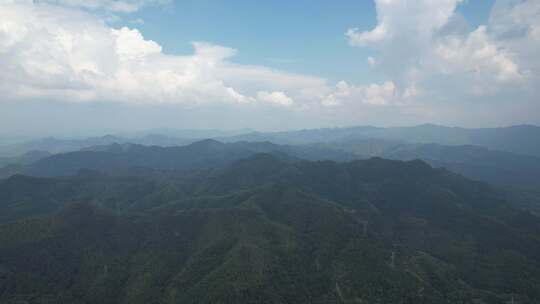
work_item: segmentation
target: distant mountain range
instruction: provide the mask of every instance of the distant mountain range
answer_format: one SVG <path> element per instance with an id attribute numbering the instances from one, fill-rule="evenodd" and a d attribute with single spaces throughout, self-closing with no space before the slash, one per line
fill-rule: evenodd
<path id="1" fill-rule="evenodd" d="M 347 140 L 356 140 L 377 139 L 412 143 L 448 145 L 472 145 L 490 149 L 540 157 L 540 127 L 529 125 L 525 125 L 496 128 L 484 128 L 472 129 L 425 124 L 411 127 L 382 128 L 369 126 L 364 126 L 345 128 L 333 128 L 304 130 L 281 132 L 253 132 L 249 130 L 232 131 L 228 132 L 212 130 L 152 130 L 152 132 L 141 132 L 127 136 L 108 135 L 83 139 L 63 139 L 49 138 L 18 144 L 0 145 L 0 155 L 11 156 L 17 156 L 32 150 L 45 151 L 53 154 L 74 151 L 98 145 L 106 145 L 116 143 L 129 143 L 145 145 L 174 146 L 185 145 L 202 139 L 211 138 L 224 142 L 253 141 L 267 141 L 279 144 L 295 145 L 333 142 Z"/>
<path id="2" fill-rule="evenodd" d="M 481 304 L 540 303 L 540 164 L 537 127 L 525 126 L 497 129 L 461 129 L 426 125 L 408 128 L 385 128 L 364 127 L 271 133 L 215 134 L 221 140 L 172 137 L 168 135 L 151 135 L 134 138 L 108 136 L 70 141 L 47 139 L 16 147 L 22 151 L 32 148 L 45 148 L 17 156 L 1 158 L 0 179 L 0 303 L 142 303 L 235 303 L 313 303 L 318 304 L 371 303 Z"/>
<path id="3" fill-rule="evenodd" d="M 36 156 L 37 160 L 9 166 L 0 169 L 0 176 L 6 177 L 17 173 L 38 176 L 58 176 L 75 174 L 80 170 L 86 169 L 109 172 L 119 172 L 134 168 L 176 171 L 181 170 L 198 170 L 212 167 L 258 153 L 267 153 L 300 159 L 345 161 L 375 157 L 400 160 L 422 159 L 435 167 L 443 167 L 470 178 L 495 184 L 525 188 L 540 188 L 540 158 L 487 149 L 475 146 L 446 146 L 435 144 L 408 144 L 394 141 L 370 139 L 350 139 L 329 143 L 302 145 L 280 145 L 267 142 L 245 142 L 223 143 L 210 139 L 196 142 L 189 145 L 176 147 L 145 146 L 130 143 L 95 146 L 78 151 L 52 155 L 40 154 Z"/>
<path id="4" fill-rule="evenodd" d="M 129 143 L 152 146 L 176 146 L 185 145 L 202 139 L 224 137 L 245 134 L 252 131 L 248 129 L 237 130 L 233 131 L 212 130 L 170 129 L 160 128 L 146 131 L 123 133 L 115 135 L 108 134 L 108 135 L 83 138 L 60 138 L 50 137 L 16 143 L 2 143 L 2 137 L 0 137 L 0 156 L 9 157 L 16 157 L 30 151 L 46 151 L 52 154 L 70 152 L 90 147 L 104 145 Z"/>
<path id="5" fill-rule="evenodd" d="M 485 128 L 471 129 L 455 127 L 448 127 L 428 124 L 410 127 L 403 127 L 383 128 L 368 126 L 303 130 L 285 132 L 261 133 L 257 132 L 229 137 L 221 140 L 230 141 L 246 140 L 251 141 L 268 141 L 285 144 L 304 144 L 323 143 L 347 140 L 370 139 L 378 139 L 426 144 L 431 143 L 443 145 L 471 145 L 520 154 L 540 156 L 540 127 L 531 125 L 524 125 L 496 128 Z"/>
<path id="6" fill-rule="evenodd" d="M 29 164 L 38 160 L 42 158 L 44 158 L 51 155 L 51 153 L 44 151 L 32 150 L 21 155 L 10 157 L 0 157 L 0 168 L 7 165 L 13 164 L 17 164 L 22 165 Z"/>
<path id="7" fill-rule="evenodd" d="M 409 160 L 420 159 L 435 167 L 443 167 L 470 178 L 496 184 L 535 188 L 540 188 L 540 158 L 538 157 L 488 149 L 480 146 L 464 145 L 411 144 L 395 141 L 375 139 L 348 139 L 329 143 L 311 145 L 319 148 L 332 149 L 348 153 L 354 154 L 355 158 L 364 159 L 372 157 L 379 157 L 398 160 Z"/>
<path id="8" fill-rule="evenodd" d="M 341 151 L 319 147 L 312 148 L 297 146 L 278 145 L 267 142 L 249 142 L 223 143 L 210 139 L 194 142 L 188 146 L 172 147 L 146 146 L 135 144 L 116 144 L 101 146 L 96 146 L 78 151 L 58 154 L 43 158 L 27 165 L 18 165 L 10 166 L 0 169 L 0 176 L 9 176 L 17 173 L 38 176 L 62 176 L 75 174 L 80 170 L 87 169 L 105 172 L 114 172 L 136 168 L 175 171 L 184 171 L 206 169 L 218 166 L 231 161 L 247 157 L 257 153 L 270 153 L 287 157 L 316 160 L 321 159 L 350 160 L 354 158 L 353 154 Z"/>
<path id="9" fill-rule="evenodd" d="M 98 137 L 92 137 L 80 139 L 68 139 L 46 138 L 2 147 L 0 150 L 0 154 L 11 156 L 11 157 L 26 153 L 29 151 L 45 151 L 51 154 L 70 152 L 90 147 L 104 145 L 130 143 L 135 143 L 147 145 L 170 146 L 176 146 L 190 143 L 194 140 L 188 140 L 155 134 L 151 134 L 143 137 L 135 138 L 131 138 L 111 135 L 107 135 Z"/>
<path id="10" fill-rule="evenodd" d="M 169 135 L 182 134 L 189 136 L 226 134 L 215 131 L 197 131 L 173 132 L 169 130 L 167 135 L 138 134 L 142 137 L 127 137 L 107 136 L 76 140 L 47 139 L 18 146 L 23 151 L 32 148 L 42 148 L 46 150 L 33 150 L 18 156 L 0 158 L 0 178 L 20 174 L 39 176 L 62 176 L 75 174 L 81 170 L 91 170 L 112 173 L 118 175 L 147 175 L 154 171 L 167 171 L 171 172 L 204 170 L 259 153 L 269 153 L 284 158 L 314 160 L 346 161 L 376 157 L 400 160 L 420 159 L 435 167 L 443 167 L 466 177 L 504 187 L 516 205 L 524 206 L 528 209 L 540 211 L 540 159 L 534 149 L 538 139 L 536 126 L 520 126 L 496 129 L 468 129 L 440 127 L 432 124 L 408 128 L 386 128 L 365 127 L 326 129 L 273 133 L 253 133 L 223 137 L 223 142 L 212 140 L 180 139 Z M 498 150 L 475 145 L 461 145 L 457 143 L 470 141 L 474 137 L 456 136 L 460 133 L 488 134 L 486 138 L 502 137 L 499 143 L 513 140 L 521 152 L 530 148 L 529 155 Z M 427 141 L 438 139 L 432 134 L 444 134 L 437 140 L 453 144 L 449 145 L 430 143 L 411 143 L 406 140 Z M 241 139 L 258 140 L 267 139 L 273 142 L 236 141 Z M 453 139 L 461 137 L 460 141 L 445 138 L 453 134 Z M 274 142 L 294 142 L 297 144 L 278 144 Z M 52 154 L 48 150 L 66 152 Z M 514 138 L 508 134 L 521 134 Z M 378 136 L 383 138 L 373 138 L 369 136 Z M 486 139 L 477 141 L 483 143 Z"/>

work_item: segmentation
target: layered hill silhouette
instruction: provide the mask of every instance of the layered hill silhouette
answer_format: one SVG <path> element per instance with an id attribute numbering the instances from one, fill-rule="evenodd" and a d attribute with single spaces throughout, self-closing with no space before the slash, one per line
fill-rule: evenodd
<path id="1" fill-rule="evenodd" d="M 347 161 L 355 159 L 366 159 L 373 157 L 401 160 L 421 159 L 435 167 L 443 167 L 472 179 L 500 185 L 528 189 L 540 188 L 540 158 L 489 149 L 476 146 L 449 146 L 434 144 L 409 144 L 397 141 L 370 139 L 350 139 L 327 143 L 304 145 L 280 145 L 269 142 L 243 142 L 223 143 L 215 140 L 207 139 L 184 146 L 163 147 L 159 146 L 146 146 L 128 143 L 94 146 L 78 151 L 52 155 L 53 156 L 42 155 L 32 162 L 30 158 L 22 164 L 6 166 L 0 170 L 0 177 L 7 177 L 14 174 L 23 174 L 37 176 L 62 176 L 74 174 L 83 169 L 121 173 L 127 170 L 134 172 L 134 168 L 145 169 L 179 171 L 207 169 L 218 167 L 226 163 L 260 153 L 268 153 L 296 159 Z"/>
<path id="2" fill-rule="evenodd" d="M 279 132 L 256 132 L 228 137 L 222 137 L 226 141 L 238 141 L 243 140 L 254 141 L 269 141 L 284 144 L 303 144 L 328 143 L 345 140 L 374 139 L 406 142 L 420 144 L 458 145 L 472 145 L 497 150 L 526 155 L 540 156 L 540 127 L 532 125 L 523 125 L 495 128 L 471 128 L 449 127 L 431 124 L 425 124 L 417 126 L 384 128 L 369 126 L 361 126 L 345 128 L 329 128 Z"/>
<path id="3" fill-rule="evenodd" d="M 322 159 L 349 160 L 355 157 L 350 153 L 323 148 L 307 148 L 296 146 L 278 145 L 267 142 L 247 142 L 225 143 L 210 139 L 206 139 L 184 146 L 172 147 L 146 146 L 126 143 L 92 147 L 79 151 L 57 154 L 43 158 L 28 165 L 8 167 L 0 171 L 0 176 L 8 176 L 17 173 L 38 176 L 61 176 L 74 174 L 83 169 L 112 172 L 135 168 L 140 168 L 177 171 L 183 171 L 213 168 L 223 164 L 259 153 L 271 153 L 288 157 L 307 159 Z"/>
<path id="4" fill-rule="evenodd" d="M 311 129 L 276 132 L 261 132 L 249 130 L 241 130 L 228 132 L 216 130 L 178 130 L 158 129 L 127 135 L 109 135 L 94 137 L 69 139 L 45 138 L 16 144 L 0 145 L 0 156 L 18 156 L 30 151 L 44 151 L 52 154 L 71 152 L 99 145 L 122 144 L 130 143 L 151 146 L 173 146 L 186 145 L 206 138 L 210 138 L 223 142 L 236 142 L 240 141 L 257 142 L 269 141 L 277 144 L 294 145 L 325 143 L 340 141 L 375 139 L 413 144 L 435 144 L 452 146 L 471 145 L 490 149 L 540 157 L 540 127 L 532 125 L 521 125 L 493 128 L 470 128 L 450 127 L 431 124 L 425 124 L 409 127 L 392 127 L 386 128 L 370 126 L 360 126 L 341 128 L 333 128 Z"/>
<path id="5" fill-rule="evenodd" d="M 479 180 L 495 184 L 508 186 L 536 188 L 540 187 L 540 158 L 536 157 L 489 149 L 483 147 L 471 145 L 456 145 L 452 146 L 435 144 L 410 144 L 398 141 L 394 141 L 374 139 L 348 139 L 330 143 L 313 145 L 320 148 L 326 148 L 353 154 L 358 158 L 380 157 L 388 159 L 403 160 L 409 160 L 420 159 L 435 167 L 443 167 L 472 179 Z"/>

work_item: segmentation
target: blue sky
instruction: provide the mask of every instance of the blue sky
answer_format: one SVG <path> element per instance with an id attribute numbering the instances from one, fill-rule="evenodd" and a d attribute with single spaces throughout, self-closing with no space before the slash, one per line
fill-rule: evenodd
<path id="1" fill-rule="evenodd" d="M 350 58 L 357 58 L 358 54 L 367 55 L 369 51 L 351 49 L 344 34 L 344 29 L 351 27 L 369 28 L 376 23 L 375 7 L 371 1 L 343 1 L 337 5 L 331 1 L 233 1 L 213 1 L 203 0 L 177 2 L 166 8 L 154 8 L 142 11 L 135 18 L 140 18 L 146 22 L 139 27 L 146 37 L 160 42 L 166 52 L 177 54 L 188 54 L 192 52 L 191 41 L 207 41 L 235 48 L 240 51 L 233 61 L 246 64 L 262 64 L 273 67 L 298 72 L 312 74 L 339 80 L 346 76 L 351 79 L 360 79 L 367 76 L 361 75 L 367 63 L 357 61 L 351 66 Z M 121 24 L 129 25 L 125 21 Z"/>
<path id="2" fill-rule="evenodd" d="M 119 131 L 150 128 L 207 128 L 276 130 L 359 125 L 396 126 L 428 123 L 472 127 L 489 127 L 528 123 L 540 125 L 540 52 L 540 2 L 535 0 L 406 0 L 306 1 L 188 0 L 0 0 L 0 130 L 9 133 L 53 133 Z"/>
<path id="3" fill-rule="evenodd" d="M 261 64 L 279 69 L 320 76 L 336 81 L 344 79 L 353 82 L 364 82 L 375 80 L 381 77 L 369 69 L 367 62 L 357 58 L 365 58 L 373 54 L 373 50 L 351 48 L 344 34 L 345 29 L 356 27 L 365 30 L 373 28 L 378 23 L 374 1 L 362 0 L 352 0 L 332 1 L 327 0 L 269 1 L 258 1 L 240 0 L 236 1 L 214 0 L 188 0 L 175 2 L 165 7 L 150 7 L 111 24 L 118 26 L 137 27 L 148 38 L 158 42 L 164 47 L 164 52 L 174 54 L 190 54 L 192 50 L 191 41 L 206 41 L 234 48 L 240 51 L 233 61 L 245 64 Z M 487 23 L 494 0 L 468 0 L 458 6 L 457 11 L 463 15 L 472 27 Z M 143 20 L 145 23 L 133 24 L 137 19 Z"/>

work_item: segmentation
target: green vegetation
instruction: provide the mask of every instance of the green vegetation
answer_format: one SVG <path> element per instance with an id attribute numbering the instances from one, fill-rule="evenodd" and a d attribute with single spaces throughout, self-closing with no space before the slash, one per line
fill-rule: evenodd
<path id="1" fill-rule="evenodd" d="M 344 163 L 328 161 L 301 161 L 278 155 L 258 154 L 248 158 L 194 171 L 135 170 L 135 174 L 109 174 L 87 171 L 68 177 L 41 178 L 16 175 L 0 182 L 0 303 L 347 303 L 506 303 L 513 298 L 516 303 L 538 303 L 540 298 L 540 219 L 534 214 L 514 208 L 501 194 L 485 184 L 468 180 L 443 169 L 434 169 L 422 161 L 391 161 L 378 158 Z"/>

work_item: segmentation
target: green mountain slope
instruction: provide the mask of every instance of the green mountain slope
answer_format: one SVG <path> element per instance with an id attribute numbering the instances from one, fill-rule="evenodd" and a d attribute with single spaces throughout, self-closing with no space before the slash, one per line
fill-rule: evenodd
<path id="1" fill-rule="evenodd" d="M 165 176 L 121 177 L 89 172 L 70 177 L 46 178 L 15 176 L 0 182 L 0 207 L 3 215 L 0 226 L 0 303 L 390 303 L 505 303 L 513 298 L 518 303 L 537 303 L 540 299 L 540 219 L 532 214 L 514 209 L 497 191 L 484 184 L 468 180 L 443 169 L 434 169 L 422 161 L 391 161 L 378 158 L 344 163 L 328 161 L 298 161 L 261 153 L 213 170 L 187 174 L 176 173 Z"/>
<path id="2" fill-rule="evenodd" d="M 16 173 L 37 176 L 63 176 L 75 174 L 80 170 L 86 169 L 105 172 L 119 172 L 136 168 L 157 170 L 184 171 L 207 169 L 217 167 L 232 161 L 247 157 L 259 153 L 267 153 L 305 159 L 321 159 L 350 160 L 354 156 L 350 153 L 323 148 L 310 148 L 272 144 L 268 142 L 250 142 L 223 143 L 213 140 L 207 139 L 185 146 L 169 147 L 147 146 L 132 144 L 116 144 L 101 146 L 96 146 L 79 151 L 53 155 L 43 158 L 24 166 L 0 168 L 0 176 L 8 177 Z"/>
<path id="3" fill-rule="evenodd" d="M 443 167 L 472 179 L 478 180 L 495 184 L 524 188 L 540 188 L 540 158 L 532 156 L 522 155 L 489 149 L 478 146 L 466 145 L 457 145 L 453 146 L 433 144 L 409 144 L 401 142 L 373 139 L 348 139 L 331 143 L 312 145 L 321 148 L 332 149 L 354 154 L 358 158 L 380 157 L 399 160 L 409 160 L 420 159 L 435 167 Z"/>
<path id="4" fill-rule="evenodd" d="M 449 127 L 429 124 L 415 126 L 382 128 L 370 126 L 361 126 L 345 128 L 334 128 L 312 129 L 293 131 L 261 133 L 262 132 L 234 136 L 222 139 L 229 142 L 243 140 L 271 141 L 276 143 L 291 144 L 302 144 L 329 143 L 346 140 L 373 139 L 408 142 L 408 143 L 427 144 L 433 143 L 443 145 L 473 145 L 491 149 L 527 155 L 540 156 L 540 127 L 531 125 L 523 125 L 495 128 L 469 128 Z"/>

